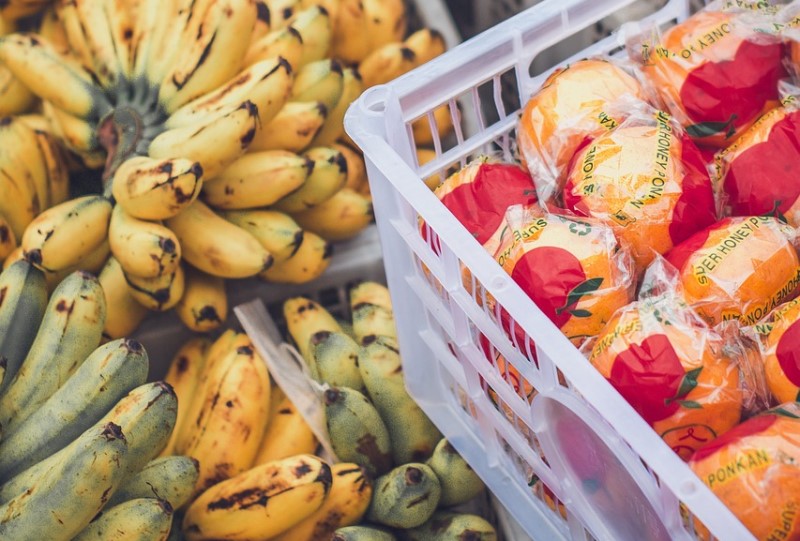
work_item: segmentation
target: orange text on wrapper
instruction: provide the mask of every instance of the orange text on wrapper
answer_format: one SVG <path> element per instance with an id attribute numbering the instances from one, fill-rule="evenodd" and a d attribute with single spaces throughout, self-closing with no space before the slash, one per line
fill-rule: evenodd
<path id="1" fill-rule="evenodd" d="M 757 229 L 764 223 L 771 221 L 771 217 L 752 217 L 739 228 L 731 233 L 721 241 L 714 246 L 712 252 L 701 260 L 693 269 L 693 274 L 699 285 L 706 285 L 710 282 L 707 273 L 711 272 L 746 239 Z"/>
<path id="2" fill-rule="evenodd" d="M 734 479 L 743 473 L 768 466 L 770 463 L 770 456 L 766 450 L 758 450 L 749 452 L 724 466 L 719 468 L 714 472 L 708 475 L 706 480 L 708 487 L 713 488 Z"/>

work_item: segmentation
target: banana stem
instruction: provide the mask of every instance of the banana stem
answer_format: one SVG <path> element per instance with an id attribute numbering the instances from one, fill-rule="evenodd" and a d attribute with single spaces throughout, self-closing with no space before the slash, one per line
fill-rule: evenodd
<path id="1" fill-rule="evenodd" d="M 140 114 L 134 109 L 130 107 L 117 107 L 101 121 L 98 131 L 98 139 L 100 143 L 107 151 L 107 158 L 102 178 L 105 192 L 110 192 L 111 184 L 114 174 L 120 165 L 135 154 L 138 143 L 142 139 L 145 127 Z"/>

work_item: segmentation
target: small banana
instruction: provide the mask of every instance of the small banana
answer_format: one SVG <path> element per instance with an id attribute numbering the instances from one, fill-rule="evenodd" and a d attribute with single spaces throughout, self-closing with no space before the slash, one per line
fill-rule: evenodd
<path id="1" fill-rule="evenodd" d="M 313 335 L 321 331 L 342 332 L 342 328 L 334 317 L 322 306 L 313 300 L 302 297 L 293 297 L 285 301 L 283 305 L 283 317 L 286 322 L 289 334 L 293 342 L 304 359 L 310 358 L 310 340 Z"/>
<path id="2" fill-rule="evenodd" d="M 353 330 L 358 342 L 364 344 L 367 337 L 382 336 L 397 339 L 396 327 L 392 309 L 391 297 L 387 288 L 381 284 L 367 281 L 359 284 L 350 291 L 350 305 L 353 322 Z"/>
<path id="3" fill-rule="evenodd" d="M 111 202 L 103 196 L 91 195 L 70 200 L 45 210 L 30 223 L 23 233 L 21 243 L 26 259 L 44 270 L 53 272 L 77 265 L 89 254 L 97 248 L 106 240 L 112 209 Z"/>
<path id="4" fill-rule="evenodd" d="M 326 424 L 333 449 L 339 459 L 361 465 L 373 476 L 384 474 L 391 468 L 392 460 L 389 435 L 386 427 L 375 407 L 364 395 L 351 388 L 329 388 L 324 394 Z"/>
<path id="5" fill-rule="evenodd" d="M 127 275 L 143 278 L 156 278 L 174 273 L 181 261 L 181 247 L 175 235 L 171 230 L 160 223 L 135 218 L 129 215 L 121 206 L 117 205 L 113 208 L 108 232 L 111 251 Z"/>
<path id="6" fill-rule="evenodd" d="M 311 356 L 305 360 L 309 366 L 312 377 L 318 381 L 334 387 L 346 387 L 365 393 L 364 383 L 359 370 L 359 346 L 352 338 L 341 332 L 320 331 L 311 336 L 308 350 Z"/>
<path id="7" fill-rule="evenodd" d="M 363 526 L 347 526 L 349 527 L 340 528 L 336 530 L 331 538 L 331 541 L 398 541 L 395 536 L 387 531 L 373 527 Z"/>
<path id="8" fill-rule="evenodd" d="M 313 168 L 304 183 L 297 189 L 274 204 L 275 208 L 284 212 L 293 213 L 302 211 L 320 204 L 329 199 L 344 186 L 347 178 L 347 163 L 343 155 L 337 150 L 331 147 L 316 147 L 309 150 L 302 155 L 314 162 Z"/>
<path id="9" fill-rule="evenodd" d="M 407 47 L 414 51 L 417 61 L 417 66 L 424 64 L 436 57 L 444 53 L 446 49 L 446 44 L 441 33 L 436 30 L 427 28 L 423 28 L 415 32 L 406 38 L 404 42 Z"/>
<path id="10" fill-rule="evenodd" d="M 367 25 L 367 15 L 364 10 L 364 3 L 360 0 L 341 0 L 337 16 L 335 20 L 331 46 L 332 50 L 332 56 L 339 58 L 348 63 L 357 63 L 364 59 L 371 51 L 371 43 L 364 35 Z"/>
<path id="11" fill-rule="evenodd" d="M 441 492 L 440 506 L 447 507 L 463 504 L 478 496 L 485 488 L 483 483 L 476 473 L 444 437 L 437 445 L 432 455 L 426 463 L 434 472 L 440 481 L 442 491 Z"/>
<path id="12" fill-rule="evenodd" d="M 333 35 L 332 22 L 333 12 L 320 5 L 312 5 L 295 14 L 289 24 L 300 34 L 303 43 L 302 56 L 298 65 L 292 65 L 296 69 L 307 64 L 331 56 L 340 59 L 339 55 L 331 54 L 331 50 Z M 323 2 L 314 2 L 318 4 Z"/>
<path id="13" fill-rule="evenodd" d="M 329 241 L 341 241 L 350 239 L 362 232 L 374 220 L 374 212 L 371 199 L 345 186 L 338 191 L 329 199 L 312 208 L 292 214 L 296 221 L 304 229 L 312 232 Z"/>
<path id="14" fill-rule="evenodd" d="M 175 308 L 177 315 L 190 330 L 197 332 L 208 332 L 217 328 L 226 321 L 228 309 L 228 302 L 224 279 L 209 275 L 187 265 L 186 272 L 184 293 Z"/>
<path id="15" fill-rule="evenodd" d="M 72 151 L 78 153 L 93 153 L 100 151 L 100 146 L 95 129 L 92 122 L 86 120 L 78 117 L 59 109 L 48 102 L 44 102 L 42 106 L 43 112 L 51 124 L 53 131 L 64 144 Z"/>
<path id="16" fill-rule="evenodd" d="M 271 405 L 265 432 L 253 465 L 258 465 L 300 454 L 313 454 L 319 444 L 305 420 L 295 407 L 292 401 L 282 393 L 278 387 L 273 387 L 271 393 Z"/>
<path id="17" fill-rule="evenodd" d="M 179 215 L 167 220 L 166 224 L 176 235 L 181 246 L 184 260 L 194 267 L 214 276 L 226 278 L 243 278 L 255 275 L 269 268 L 273 261 L 272 257 L 250 233 L 219 216 L 200 200 L 196 200 Z"/>
<path id="18" fill-rule="evenodd" d="M 17 242 L 16 237 L 7 220 L 0 214 L 0 262 L 4 261 L 17 247 Z"/>
<path id="19" fill-rule="evenodd" d="M 199 463 L 190 457 L 182 456 L 168 456 L 151 460 L 141 470 L 125 480 L 108 502 L 106 506 L 113 506 L 137 498 L 156 498 L 168 502 L 174 509 L 178 509 L 188 502 L 194 488 L 199 472 Z"/>
<path id="20" fill-rule="evenodd" d="M 163 79 L 167 69 L 174 62 L 174 58 L 177 53 L 178 42 L 184 29 L 189 11 L 179 9 L 179 0 L 142 0 L 137 8 L 133 35 L 131 41 L 134 52 L 133 71 L 133 79 L 148 87 L 157 88 Z"/>
<path id="21" fill-rule="evenodd" d="M 437 135 L 440 140 L 453 130 L 453 118 L 448 105 L 443 105 L 434 109 L 432 115 Z M 434 137 L 430 125 L 429 116 L 425 116 L 412 123 L 412 132 L 416 146 L 434 146 Z M 461 112 L 456 109 L 457 114 Z"/>
<path id="22" fill-rule="evenodd" d="M 344 76 L 341 64 L 336 59 L 324 59 L 305 64 L 296 72 L 292 86 L 291 95 L 291 100 L 298 102 L 308 102 L 315 101 L 323 104 L 330 113 L 341 99 L 344 88 Z"/>
<path id="23" fill-rule="evenodd" d="M 312 514 L 322 506 L 332 484 L 331 468 L 319 458 L 309 455 L 300 455 L 254 467 L 235 477 L 218 483 L 206 491 L 190 505 L 184 517 L 183 530 L 188 541 L 219 539 L 269 539 L 287 530 Z"/>
<path id="24" fill-rule="evenodd" d="M 44 186 L 41 193 L 47 192 L 47 207 L 65 202 L 69 196 L 69 175 L 65 150 L 54 135 L 48 131 L 33 127 L 34 132 L 45 168 L 45 173 Z"/>
<path id="25" fill-rule="evenodd" d="M 7 21 L 14 21 L 21 18 L 38 13 L 45 9 L 51 2 L 51 0 L 7 0 L 0 9 L 0 16 Z"/>
<path id="26" fill-rule="evenodd" d="M 483 518 L 477 515 L 457 513 L 442 511 L 436 511 L 430 519 L 421 526 L 404 531 L 405 538 L 409 541 L 456 541 L 466 539 L 477 541 L 497 541 L 497 533 L 493 526 Z"/>
<path id="27" fill-rule="evenodd" d="M 354 67 L 348 67 L 343 70 L 342 83 L 342 91 L 339 100 L 334 104 L 329 107 L 329 113 L 322 128 L 316 135 L 311 144 L 313 146 L 318 146 L 333 145 L 344 133 L 344 129 L 343 122 L 345 114 L 350 105 L 360 96 L 364 89 L 359 71 Z M 350 161 L 348 158 L 348 166 Z"/>
<path id="28" fill-rule="evenodd" d="M 86 527 L 74 537 L 72 541 L 94 541 L 98 539 L 105 541 L 165 541 L 169 535 L 172 524 L 173 508 L 167 501 L 151 497 L 143 497 L 125 501 L 106 508 Z"/>
<path id="29" fill-rule="evenodd" d="M 406 30 L 405 2 L 401 0 L 362 0 L 363 9 L 365 14 L 365 25 L 364 32 L 371 51 L 385 44 L 402 40 Z"/>
<path id="30" fill-rule="evenodd" d="M 289 26 L 270 32 L 251 44 L 245 56 L 244 65 L 251 65 L 266 60 L 278 57 L 285 59 L 290 66 L 295 69 L 301 65 L 304 45 L 303 40 L 299 32 L 292 26 Z"/>
<path id="31" fill-rule="evenodd" d="M 97 277 L 104 293 L 106 306 L 106 318 L 102 333 L 103 340 L 111 340 L 128 336 L 141 324 L 148 312 L 146 308 L 132 297 L 121 266 L 113 256 L 108 259 Z"/>
<path id="32" fill-rule="evenodd" d="M 134 275 L 125 273 L 125 278 L 128 285 L 130 295 L 143 306 L 152 311 L 165 311 L 171 309 L 181 300 L 185 290 L 185 272 L 182 265 L 178 265 L 173 271 L 153 278 L 144 278 Z"/>
<path id="33" fill-rule="evenodd" d="M 238 159 L 211 181 L 204 185 L 203 201 L 217 209 L 241 209 L 256 208 L 271 205 L 295 191 L 304 184 L 315 166 L 314 161 L 307 157 L 281 150 L 249 152 Z"/>
<path id="34" fill-rule="evenodd" d="M 29 223 L 50 204 L 46 164 L 39 148 L 36 132 L 23 122 L 14 117 L 0 118 L 0 192 L 0 213 L 9 225 L 18 242 Z"/>
<path id="35" fill-rule="evenodd" d="M 370 53 L 358 66 L 358 70 L 362 77 L 363 84 L 365 89 L 381 84 L 385 84 L 415 68 L 418 64 L 415 52 L 402 42 L 393 42 L 384 45 Z"/>
<path id="36" fill-rule="evenodd" d="M 227 220 L 247 231 L 257 239 L 263 248 L 273 255 L 274 261 L 273 266 L 288 260 L 296 254 L 304 240 L 304 232 L 291 216 L 278 211 L 262 209 L 234 211 L 223 212 L 222 216 Z"/>
<path id="37" fill-rule="evenodd" d="M 299 0 L 263 0 L 269 10 L 270 16 L 270 29 L 279 29 L 288 25 L 290 20 L 296 11 L 301 7 Z"/>
<path id="38" fill-rule="evenodd" d="M 332 143 L 330 146 L 340 152 L 344 156 L 347 163 L 347 179 L 344 187 L 362 193 L 365 187 L 368 193 L 368 181 L 364 159 L 360 152 L 347 144 L 339 143 Z"/>
<path id="39" fill-rule="evenodd" d="M 353 525 L 359 522 L 369 506 L 372 495 L 372 486 L 371 481 L 365 470 L 356 464 L 341 463 L 331 466 L 332 482 L 328 495 L 320 508 L 297 525 L 274 538 L 273 541 L 312 541 L 329 539 L 337 528 Z"/>
<path id="40" fill-rule="evenodd" d="M 376 480 L 374 486 L 374 496 L 366 516 L 369 521 L 395 528 L 413 528 L 421 525 L 430 519 L 437 507 L 440 497 L 441 490 L 439 481 L 434 473 L 428 466 L 418 463 L 409 463 L 398 467 Z"/>
<path id="41" fill-rule="evenodd" d="M 269 7 L 266 0 L 256 0 L 256 5 L 257 17 L 254 29 L 251 35 L 251 43 L 259 39 L 271 31 L 271 20 L 272 18 Z M 251 63 L 245 62 L 245 66 Z"/>
<path id="42" fill-rule="evenodd" d="M 52 4 L 43 12 L 41 22 L 38 31 L 38 33 L 51 43 L 57 50 L 63 54 L 68 52 L 70 47 L 68 41 L 65 28 L 57 11 L 50 0 L 46 0 L 47 4 Z"/>
<path id="43" fill-rule="evenodd" d="M 293 152 L 301 152 L 308 147 L 323 125 L 328 114 L 327 108 L 321 102 L 295 102 L 289 101 L 270 122 L 256 133 L 249 148 L 251 151 L 270 150 L 283 150 Z"/>
<path id="44" fill-rule="evenodd" d="M 160 220 L 170 218 L 178 214 L 195 199 L 200 192 L 203 185 L 203 172 L 200 163 L 181 158 L 162 160 L 157 160 L 142 156 L 135 156 L 123 162 L 115 172 L 112 183 L 112 193 L 117 204 L 130 216 L 143 220 Z"/>
<path id="45" fill-rule="evenodd" d="M 0 69 L 0 116 L 4 117 L 11 115 L 20 114 L 30 110 L 35 103 L 35 97 L 27 87 L 8 70 L 4 69 Z M 9 33 L 0 28 L 0 35 Z M 0 21 L 0 27 L 5 26 Z"/>

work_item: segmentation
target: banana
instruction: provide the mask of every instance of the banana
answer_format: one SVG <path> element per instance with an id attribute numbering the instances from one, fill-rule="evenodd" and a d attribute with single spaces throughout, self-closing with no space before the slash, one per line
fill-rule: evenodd
<path id="1" fill-rule="evenodd" d="M 334 452 L 340 460 L 355 463 L 363 466 L 373 476 L 384 474 L 392 467 L 392 460 L 389 433 L 377 410 L 364 395 L 352 389 L 342 387 L 325 390 L 324 397 L 326 423 Z"/>
<path id="2" fill-rule="evenodd" d="M 135 218 L 127 214 L 121 206 L 117 205 L 113 209 L 109 226 L 108 235 L 111 252 L 120 264 L 126 275 L 150 279 L 173 274 L 181 262 L 181 247 L 175 235 L 171 230 L 160 223 Z"/>
<path id="3" fill-rule="evenodd" d="M 271 205 L 295 191 L 304 184 L 316 165 L 310 158 L 281 150 L 250 152 L 241 157 L 224 170 L 214 179 L 203 186 L 203 201 L 217 209 L 241 209 L 256 208 Z"/>
<path id="4" fill-rule="evenodd" d="M 123 162 L 115 172 L 112 182 L 112 194 L 118 206 L 132 217 L 144 220 L 163 220 L 177 215 L 197 197 L 203 185 L 203 170 L 198 162 L 182 158 L 158 160 L 142 156 L 135 156 Z"/>
<path id="5" fill-rule="evenodd" d="M 497 541 L 497 532 L 492 525 L 480 516 L 469 514 L 456 513 L 444 511 L 437 511 L 427 522 L 420 526 L 404 531 L 404 539 L 411 541 L 459 541 L 465 539 L 477 541 Z"/>
<path id="6" fill-rule="evenodd" d="M 251 35 L 251 43 L 262 37 L 271 31 L 271 20 L 272 18 L 269 6 L 265 0 L 256 0 L 255 4 L 256 4 L 257 17 L 253 31 Z M 246 61 L 244 65 L 250 65 Z"/>
<path id="7" fill-rule="evenodd" d="M 311 356 L 305 360 L 309 366 L 312 377 L 318 381 L 334 387 L 346 387 L 365 393 L 364 383 L 359 370 L 359 346 L 355 341 L 342 332 L 319 331 L 311 336 L 308 350 Z"/>
<path id="8" fill-rule="evenodd" d="M 172 524 L 173 507 L 166 501 L 151 497 L 141 497 L 116 504 L 105 509 L 86 527 L 74 537 L 72 541 L 92 541 L 100 539 L 104 541 L 164 541 L 168 538 Z"/>
<path id="9" fill-rule="evenodd" d="M 390 292 L 387 287 L 376 282 L 364 281 L 353 287 L 350 291 L 350 306 L 353 311 L 357 310 L 360 305 L 365 304 L 378 306 L 389 312 L 392 312 L 392 304 Z M 394 336 L 393 332 L 388 335 Z M 381 333 L 372 333 L 376 335 Z"/>
<path id="10" fill-rule="evenodd" d="M 46 186 L 43 190 L 47 192 L 48 196 L 47 206 L 51 206 L 62 203 L 68 199 L 69 195 L 69 174 L 64 149 L 58 142 L 55 136 L 46 130 L 34 128 L 34 132 L 41 155 L 44 161 L 46 178 L 45 180 Z"/>
<path id="11" fill-rule="evenodd" d="M 434 473 L 428 466 L 418 463 L 409 463 L 398 467 L 376 480 L 374 486 L 374 496 L 366 515 L 367 520 L 390 527 L 407 529 L 416 527 L 421 525 L 431 518 L 438 504 L 441 490 L 439 481 Z"/>
<path id="12" fill-rule="evenodd" d="M 389 337 L 396 340 L 396 328 L 389 291 L 384 285 L 369 281 L 361 283 L 350 291 L 350 306 L 352 314 L 354 335 L 359 343 L 365 344 L 368 337 L 380 336 Z"/>
<path id="13" fill-rule="evenodd" d="M 27 87 L 8 70 L 4 69 L 0 69 L 0 116 L 6 116 L 18 114 L 28 111 L 32 108 L 36 101 L 35 97 Z"/>
<path id="14" fill-rule="evenodd" d="M 255 275 L 269 268 L 273 261 L 272 257 L 250 233 L 224 219 L 199 200 L 196 200 L 180 214 L 166 221 L 166 225 L 175 233 L 182 248 L 184 260 L 193 266 L 211 275 L 226 278 L 243 278 Z"/>
<path id="15" fill-rule="evenodd" d="M 98 276 L 99 283 L 103 289 L 107 312 L 102 334 L 103 339 L 111 340 L 128 336 L 141 324 L 148 312 L 147 308 L 133 298 L 128 287 L 121 265 L 112 255 L 107 261 Z"/>
<path id="16" fill-rule="evenodd" d="M 238 540 L 269 539 L 287 530 L 309 516 L 321 507 L 332 485 L 331 468 L 319 458 L 311 455 L 299 455 L 252 468 L 237 476 L 215 485 L 205 492 L 190 505 L 184 517 L 183 530 L 188 541 L 219 539 Z"/>
<path id="17" fill-rule="evenodd" d="M 362 0 L 362 4 L 365 15 L 365 26 L 363 30 L 370 49 L 374 50 L 386 44 L 402 40 L 406 30 L 405 2 L 401 0 Z"/>
<path id="18" fill-rule="evenodd" d="M 125 278 L 128 285 L 130 295 L 143 306 L 150 310 L 157 311 L 166 311 L 177 305 L 185 292 L 185 272 L 182 265 L 178 265 L 172 272 L 151 278 L 145 278 L 125 273 Z"/>
<path id="19" fill-rule="evenodd" d="M 396 541 L 397 539 L 394 535 L 386 531 L 378 529 L 374 527 L 360 526 L 351 526 L 347 527 L 336 529 L 330 541 Z"/>
<path id="20" fill-rule="evenodd" d="M 325 272 L 330 264 L 333 251 L 333 245 L 312 232 L 305 232 L 302 241 L 295 254 L 285 261 L 277 262 L 264 272 L 258 273 L 261 279 L 268 282 L 275 283 L 304 284 L 318 278 Z"/>
<path id="21" fill-rule="evenodd" d="M 436 446 L 431 457 L 425 463 L 433 470 L 440 482 L 441 488 L 440 506 L 449 507 L 466 503 L 479 495 L 484 489 L 484 485 L 480 478 L 464 459 L 457 452 L 447 440 L 443 438 Z"/>
<path id="22" fill-rule="evenodd" d="M 258 465 L 300 454 L 312 454 L 317 449 L 318 443 L 313 433 L 303 417 L 297 410 L 291 400 L 282 393 L 278 387 L 273 387 L 271 393 L 271 405 L 265 432 L 253 465 Z"/>
<path id="23" fill-rule="evenodd" d="M 226 321 L 228 310 L 228 302 L 224 279 L 206 274 L 190 266 L 186 268 L 185 287 L 183 295 L 175 308 L 177 315 L 190 330 L 197 332 L 208 332 L 217 328 Z"/>
<path id="24" fill-rule="evenodd" d="M 304 359 L 310 358 L 310 340 L 312 336 L 321 331 L 342 332 L 342 329 L 337 321 L 323 306 L 312 300 L 302 297 L 294 297 L 286 300 L 283 305 L 283 317 L 286 322 L 288 332 L 294 344 Z"/>
<path id="25" fill-rule="evenodd" d="M 339 143 L 332 143 L 330 146 L 340 152 L 344 157 L 347 163 L 347 179 L 344 187 L 358 192 L 362 192 L 364 186 L 367 186 L 366 190 L 368 191 L 368 181 L 364 159 L 360 152 L 347 144 Z"/>
<path id="26" fill-rule="evenodd" d="M 40 153 L 35 131 L 14 117 L 0 118 L 0 212 L 8 222 L 16 238 L 20 239 L 27 225 L 50 203 L 47 185 L 47 172 L 43 157 Z"/>
<path id="27" fill-rule="evenodd" d="M 0 16 L 8 21 L 14 21 L 21 18 L 38 13 L 48 6 L 52 0 L 7 0 L 0 8 Z"/>
<path id="28" fill-rule="evenodd" d="M 119 69 L 124 81 L 130 80 L 133 74 L 134 52 L 133 48 L 134 44 L 133 40 L 136 11 L 141 0 L 106 0 L 105 6 Z"/>
<path id="29" fill-rule="evenodd" d="M 412 130 L 414 141 L 417 146 L 434 146 L 434 137 L 430 125 L 429 118 L 426 116 L 417 120 L 412 123 Z M 448 105 L 443 105 L 433 110 L 433 116 L 435 127 L 439 140 L 443 138 L 453 130 L 453 119 Z"/>
<path id="30" fill-rule="evenodd" d="M 23 362 L 15 376 L 9 383 L 0 401 L 0 425 L 5 433 L 11 433 L 58 389 L 62 386 L 100 342 L 106 311 L 104 294 L 96 277 L 84 272 L 75 272 L 62 281 L 51 296 L 35 338 Z"/>
<path id="31" fill-rule="evenodd" d="M 188 503 L 195 485 L 199 472 L 199 463 L 190 457 L 182 456 L 168 456 L 154 459 L 133 475 L 125 480 L 108 502 L 106 506 L 112 506 L 138 498 L 155 498 L 168 502 L 172 508 L 177 509 Z"/>
<path id="32" fill-rule="evenodd" d="M 0 482 L 7 481 L 39 461 L 47 458 L 65 447 L 93 425 L 126 394 L 146 381 L 148 368 L 148 357 L 143 347 L 137 341 L 122 339 L 98 347 L 78 368 L 66 382 L 12 431 L 5 435 L 0 445 Z"/>
<path id="33" fill-rule="evenodd" d="M 140 87 L 158 88 L 168 68 L 172 64 L 177 53 L 178 41 L 185 26 L 189 11 L 185 9 L 180 9 L 182 2 L 178 0 L 142 0 L 137 10 L 131 47 L 134 52 L 133 69 L 133 78 Z"/>
<path id="34" fill-rule="evenodd" d="M 35 483 L 0 507 L 0 538 L 18 541 L 40 541 L 44 539 L 55 541 L 68 541 L 81 531 L 102 508 L 108 497 L 119 485 L 126 468 L 130 463 L 130 445 L 125 434 L 117 424 L 108 423 L 100 427 L 94 427 L 59 461 L 54 463 Z"/>
<path id="35" fill-rule="evenodd" d="M 402 42 L 393 42 L 384 45 L 370 53 L 358 66 L 358 70 L 362 77 L 363 84 L 365 89 L 381 84 L 384 84 L 410 71 L 417 66 L 416 53 Z"/>
<path id="36" fill-rule="evenodd" d="M 185 158 L 199 163 L 205 179 L 212 178 L 241 156 L 250 145 L 255 136 L 259 118 L 257 108 L 251 101 L 245 101 L 239 105 L 217 114 L 208 116 L 197 123 L 164 131 L 154 138 L 145 152 L 152 158 L 163 159 Z"/>
<path id="37" fill-rule="evenodd" d="M 290 26 L 296 30 L 301 36 L 303 45 L 301 58 L 298 65 L 291 64 L 296 69 L 309 63 L 329 57 L 340 58 L 335 54 L 331 54 L 331 50 L 333 35 L 332 20 L 332 12 L 321 5 L 313 5 L 302 10 L 294 15 L 290 22 Z"/>
<path id="38" fill-rule="evenodd" d="M 347 178 L 347 163 L 343 155 L 336 149 L 329 147 L 316 147 L 309 150 L 302 155 L 313 161 L 314 165 L 304 184 L 294 191 L 274 204 L 275 208 L 284 212 L 292 213 L 302 211 L 320 204 L 329 199 L 344 186 Z"/>
<path id="39" fill-rule="evenodd" d="M 290 66 L 295 69 L 301 65 L 304 47 L 303 40 L 299 32 L 292 26 L 289 26 L 270 32 L 251 44 L 245 56 L 244 65 L 252 65 L 259 62 L 279 57 L 285 59 Z"/>
<path id="40" fill-rule="evenodd" d="M 265 3 L 268 7 L 270 15 L 270 25 L 271 29 L 279 29 L 288 25 L 290 20 L 294 14 L 300 7 L 300 0 L 265 0 Z"/>
<path id="41" fill-rule="evenodd" d="M 360 0 L 341 0 L 335 22 L 331 45 L 332 56 L 351 64 L 357 63 L 364 59 L 372 51 L 370 40 L 365 38 L 365 30 L 367 26 L 367 15 L 364 10 L 364 3 Z"/>
<path id="42" fill-rule="evenodd" d="M 46 9 L 42 15 L 41 22 L 39 26 L 38 33 L 43 37 L 57 50 L 64 55 L 69 52 L 70 48 L 64 26 L 55 7 L 52 5 Z M 51 4 L 50 0 L 46 0 Z"/>
<path id="43" fill-rule="evenodd" d="M 254 209 L 254 210 L 231 211 L 223 212 L 222 216 L 229 221 L 251 233 L 268 252 L 273 255 L 274 261 L 273 265 L 282 263 L 295 255 L 304 241 L 304 232 L 291 216 L 278 211 Z"/>
<path id="44" fill-rule="evenodd" d="M 68 2 L 63 2 L 59 5 L 64 22 L 68 40 L 78 53 L 83 63 L 102 87 L 111 89 L 121 85 L 125 76 L 123 69 L 118 60 L 116 49 L 123 44 L 114 43 L 114 35 L 109 14 L 112 2 L 101 0 L 75 0 Z"/>
<path id="45" fill-rule="evenodd" d="M 424 64 L 436 57 L 444 53 L 446 49 L 446 44 L 441 33 L 436 30 L 427 28 L 423 28 L 415 32 L 406 38 L 404 44 L 415 53 L 417 61 L 417 66 Z"/>
<path id="46" fill-rule="evenodd" d="M 334 144 L 344 133 L 344 127 L 343 122 L 345 114 L 350 105 L 360 96 L 364 89 L 359 71 L 354 67 L 348 67 L 343 70 L 342 83 L 342 91 L 339 100 L 334 104 L 329 107 L 329 113 L 322 128 L 316 135 L 311 144 L 313 146 L 324 146 L 328 145 L 335 146 Z"/>
<path id="47" fill-rule="evenodd" d="M 337 528 L 348 526 L 358 523 L 368 508 L 372 495 L 372 484 L 365 470 L 356 464 L 341 463 L 331 466 L 332 482 L 328 495 L 320 508 L 297 525 L 274 538 L 273 541 L 312 541 L 329 539 Z"/>
<path id="48" fill-rule="evenodd" d="M 335 20 L 338 14 L 340 0 L 300 0 L 300 5 L 303 10 L 308 9 L 314 6 L 318 6 L 322 8 L 326 11 L 331 20 Z"/>
<path id="49" fill-rule="evenodd" d="M 92 122 L 86 120 L 70 114 L 57 108 L 48 102 L 43 102 L 42 107 L 44 113 L 51 123 L 54 132 L 58 137 L 71 150 L 77 153 L 92 153 L 100 151 L 100 147 L 95 128 Z"/>
<path id="50" fill-rule="evenodd" d="M 374 212 L 371 199 L 347 187 L 343 187 L 329 199 L 312 208 L 292 214 L 296 221 L 304 229 L 318 235 L 328 241 L 343 241 L 354 237 L 366 228 L 374 220 Z"/>
<path id="51" fill-rule="evenodd" d="M 249 38 L 254 28 L 257 14 L 255 4 L 252 0 L 222 0 L 213 2 L 191 2 L 188 7 L 191 13 L 188 23 L 181 34 L 178 52 L 172 63 L 172 68 L 166 72 L 159 89 L 159 101 L 168 112 L 174 112 L 181 106 L 217 88 L 236 74 L 249 44 Z"/>
<path id="52" fill-rule="evenodd" d="M 291 101 L 304 102 L 316 101 L 322 103 L 330 113 L 342 97 L 344 86 L 344 77 L 342 65 L 336 59 L 323 59 L 306 64 L 296 71 L 291 91 Z"/>
<path id="53" fill-rule="evenodd" d="M 78 117 L 85 118 L 99 118 L 110 110 L 110 105 L 99 89 L 93 86 L 89 75 L 66 62 L 53 47 L 40 36 L 32 34 L 12 34 L 0 38 L 0 60 L 13 74 L 19 80 L 39 97 L 50 102 L 58 108 Z"/>
<path id="54" fill-rule="evenodd" d="M 0 262 L 4 261 L 18 246 L 16 237 L 7 220 L 0 214 Z"/>
<path id="55" fill-rule="evenodd" d="M 270 122 L 256 133 L 249 148 L 251 151 L 270 150 L 284 150 L 292 152 L 301 152 L 308 147 L 323 125 L 328 114 L 327 108 L 321 102 L 297 102 L 289 101 Z"/>
<path id="56" fill-rule="evenodd" d="M 292 67 L 287 60 L 278 55 L 258 62 L 254 62 L 217 89 L 202 96 L 185 105 L 170 115 L 165 124 L 168 129 L 194 124 L 206 117 L 215 115 L 230 109 L 246 101 L 252 102 L 257 108 L 260 125 L 267 125 L 283 106 L 290 96 L 292 85 Z"/>
<path id="57" fill-rule="evenodd" d="M 97 195 L 90 195 L 70 200 L 45 210 L 30 223 L 23 233 L 21 243 L 26 259 L 44 270 L 53 272 L 77 265 L 106 240 L 112 208 L 111 202 L 107 198 Z"/>
<path id="58" fill-rule="evenodd" d="M 190 403 L 199 382 L 211 343 L 207 337 L 193 337 L 183 344 L 173 357 L 164 380 L 172 386 L 178 398 L 178 407 L 175 427 L 167 444 L 161 452 L 161 456 L 168 456 L 174 454 L 174 447 L 189 410 Z"/>

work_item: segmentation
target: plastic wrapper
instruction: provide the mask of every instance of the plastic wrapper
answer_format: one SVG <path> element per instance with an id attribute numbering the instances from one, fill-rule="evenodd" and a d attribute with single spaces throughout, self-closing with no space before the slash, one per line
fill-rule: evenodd
<path id="1" fill-rule="evenodd" d="M 769 391 L 777 403 L 792 401 L 800 401 L 800 299 L 795 299 L 776 308 L 763 322 L 752 327 L 750 334 L 757 336 L 763 358 L 764 377 Z"/>
<path id="2" fill-rule="evenodd" d="M 758 540 L 792 540 L 800 538 L 800 438 L 800 403 L 790 402 L 749 419 L 724 435 L 699 449 L 690 459 L 689 464 L 692 470 L 741 521 Z M 710 539 L 709 531 L 695 520 L 695 528 L 700 539 Z"/>
<path id="3" fill-rule="evenodd" d="M 629 244 L 638 270 L 642 271 L 657 254 L 663 254 L 696 232 L 714 223 L 717 218 L 713 189 L 703 157 L 697 147 L 669 114 L 642 105 L 616 128 L 586 143 L 572 160 L 563 197 L 565 206 L 579 214 L 593 217 L 611 227 L 618 237 Z"/>
<path id="4" fill-rule="evenodd" d="M 655 27 L 628 41 L 630 56 L 638 62 L 647 79 L 673 114 L 699 144 L 723 148 L 732 142 L 762 114 L 778 104 L 778 81 L 787 76 L 784 60 L 785 46 L 775 24 L 781 7 L 765 2 L 715 1 L 682 22 L 662 32 Z"/>
<path id="5" fill-rule="evenodd" d="M 667 254 L 666 258 L 677 270 L 684 298 L 706 322 L 712 325 L 728 320 L 738 320 L 743 327 L 757 323 L 779 305 L 796 297 L 800 289 L 800 261 L 795 247 L 796 231 L 776 218 L 769 216 L 728 217 L 687 239 Z"/>
<path id="6" fill-rule="evenodd" d="M 543 85 L 527 102 L 521 114 L 517 130 L 517 137 L 520 159 L 536 180 L 540 196 L 545 201 L 557 195 L 563 183 L 569 161 L 586 138 L 593 138 L 615 127 L 624 117 L 624 110 L 609 111 L 609 104 L 623 97 L 645 100 L 645 93 L 638 80 L 615 61 L 595 58 L 579 61 L 553 72 L 546 80 Z"/>

